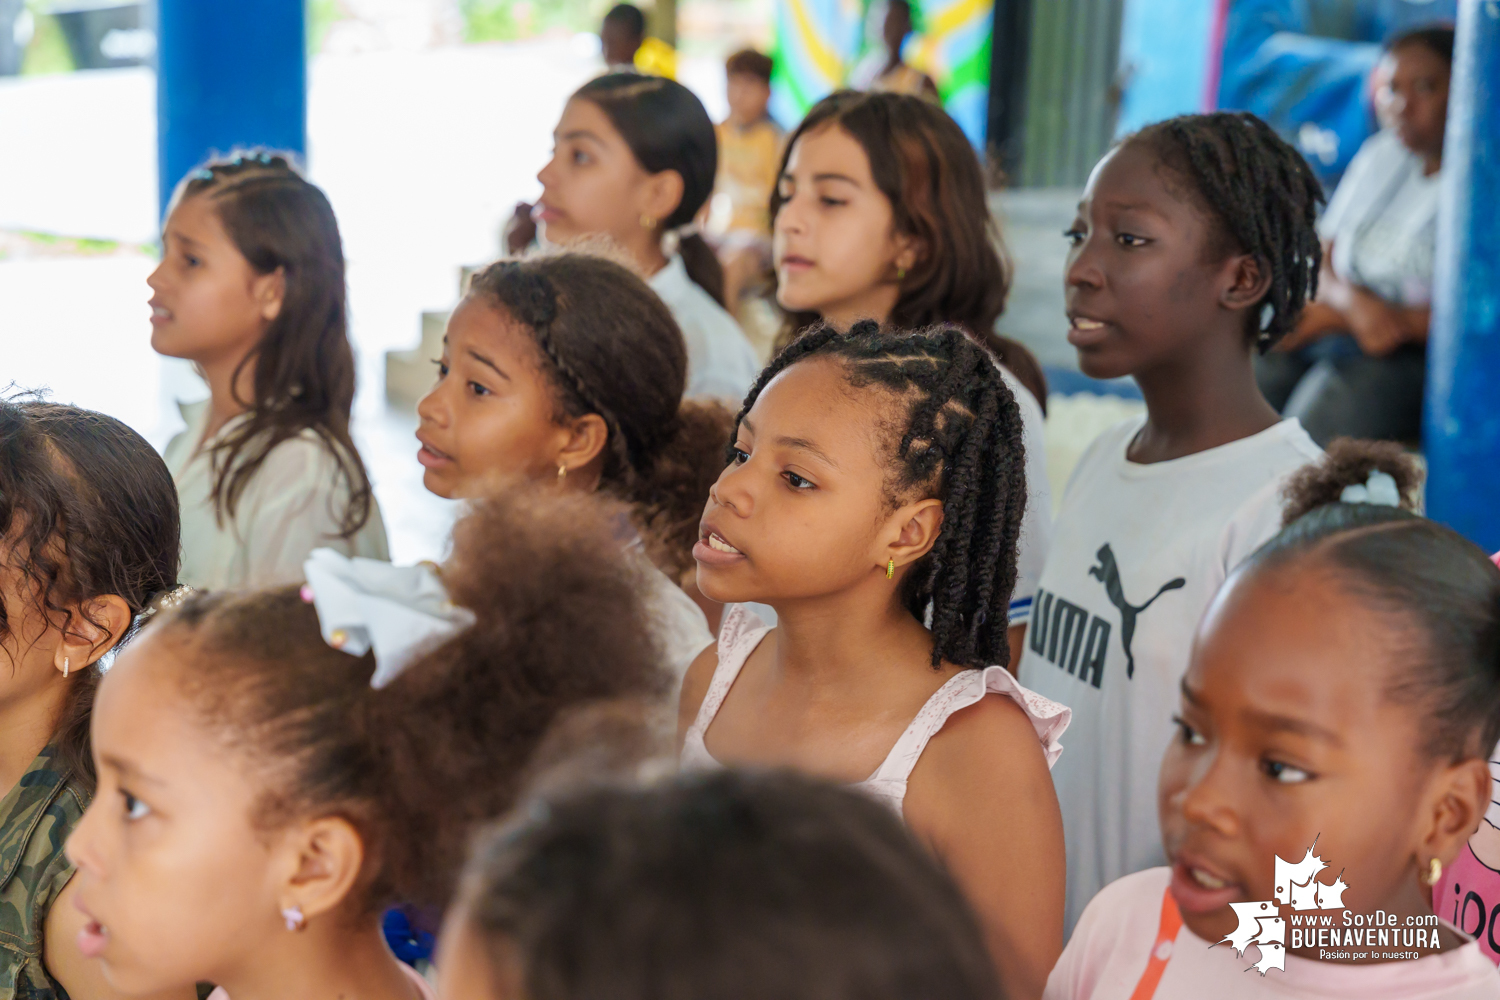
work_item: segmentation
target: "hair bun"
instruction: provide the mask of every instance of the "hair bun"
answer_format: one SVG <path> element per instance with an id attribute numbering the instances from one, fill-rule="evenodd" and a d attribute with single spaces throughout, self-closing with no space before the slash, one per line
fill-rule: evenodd
<path id="1" fill-rule="evenodd" d="M 1330 443 L 1322 460 L 1305 466 L 1289 477 L 1282 491 L 1284 503 L 1282 526 L 1289 525 L 1316 509 L 1337 503 L 1370 503 L 1395 507 L 1413 513 L 1419 512 L 1421 485 L 1425 474 L 1417 460 L 1396 443 L 1340 438 Z"/>

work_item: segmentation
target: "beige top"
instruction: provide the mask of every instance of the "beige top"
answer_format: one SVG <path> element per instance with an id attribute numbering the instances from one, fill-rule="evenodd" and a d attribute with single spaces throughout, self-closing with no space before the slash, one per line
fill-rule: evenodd
<path id="1" fill-rule="evenodd" d="M 238 502 L 234 518 L 218 522 L 212 496 L 214 477 L 209 448 L 245 417 L 235 417 L 212 439 L 199 448 L 209 413 L 209 402 L 179 405 L 188 426 L 170 441 L 163 455 L 177 487 L 181 509 L 182 566 L 179 575 L 181 582 L 200 589 L 257 588 L 302 582 L 302 565 L 314 548 L 327 547 L 348 555 L 389 561 L 386 533 L 378 506 L 372 497 L 369 519 L 352 538 L 340 538 L 338 525 L 349 498 L 349 484 L 339 475 L 336 458 L 311 429 L 274 447 L 247 485 Z"/>

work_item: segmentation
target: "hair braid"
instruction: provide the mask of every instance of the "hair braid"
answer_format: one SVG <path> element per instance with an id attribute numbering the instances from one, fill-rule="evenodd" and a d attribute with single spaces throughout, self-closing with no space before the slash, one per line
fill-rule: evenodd
<path id="1" fill-rule="evenodd" d="M 1008 608 L 1015 582 L 1017 550 L 1026 497 L 1022 424 L 1019 406 L 1004 381 L 994 355 L 956 326 L 934 327 L 915 332 L 885 330 L 867 320 L 844 334 L 827 325 L 814 328 L 782 351 L 756 381 L 736 422 L 736 429 L 770 380 L 791 365 L 812 356 L 828 356 L 843 364 L 848 382 L 856 389 L 873 388 L 892 394 L 905 403 L 899 435 L 892 434 L 886 490 L 893 505 L 915 497 L 933 497 L 943 502 L 944 521 L 931 551 L 909 570 L 903 583 L 902 602 L 920 620 L 931 610 L 932 664 L 946 661 L 966 666 L 1008 665 Z"/>
<path id="2" fill-rule="evenodd" d="M 1322 250 L 1315 226 L 1319 206 L 1324 200 L 1321 186 L 1302 155 L 1259 118 L 1247 112 L 1220 112 L 1181 116 L 1146 127 L 1126 141 L 1147 144 L 1179 176 L 1189 183 L 1220 229 L 1223 241 L 1239 252 L 1252 255 L 1270 274 L 1271 282 L 1257 312 L 1251 311 L 1249 332 L 1263 352 L 1294 328 L 1304 306 L 1316 293 Z"/>

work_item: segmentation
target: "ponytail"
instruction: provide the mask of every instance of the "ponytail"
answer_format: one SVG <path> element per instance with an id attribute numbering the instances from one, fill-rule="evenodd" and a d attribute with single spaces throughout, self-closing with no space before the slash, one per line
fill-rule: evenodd
<path id="1" fill-rule="evenodd" d="M 681 238 L 678 250 L 688 277 L 702 288 L 721 307 L 728 308 L 725 298 L 725 276 L 719 259 L 700 234 L 694 233 Z"/>
<path id="2" fill-rule="evenodd" d="M 177 645 L 188 663 L 179 683 L 198 719 L 271 768 L 252 820 L 270 830 L 305 817 L 339 814 L 350 821 L 364 840 L 370 908 L 394 901 L 435 905 L 446 903 L 474 824 L 500 816 L 512 803 L 528 760 L 553 722 L 578 706 L 621 698 L 657 696 L 666 683 L 641 603 L 639 574 L 614 539 L 609 506 L 593 498 L 514 492 L 479 502 L 454 530 L 454 557 L 441 571 L 452 602 L 473 612 L 474 623 L 418 659 L 384 688 L 371 688 L 375 657 L 344 654 L 323 642 L 315 609 L 292 587 L 256 592 L 196 593 L 148 627 L 152 634 Z"/>

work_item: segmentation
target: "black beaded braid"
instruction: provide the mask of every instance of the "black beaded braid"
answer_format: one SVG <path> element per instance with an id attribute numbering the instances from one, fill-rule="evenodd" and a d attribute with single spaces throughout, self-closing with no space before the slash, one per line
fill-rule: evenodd
<path id="1" fill-rule="evenodd" d="M 1024 443 L 1020 410 L 991 353 L 956 326 L 940 326 L 914 332 L 891 330 L 865 320 L 843 334 L 827 324 L 813 329 L 782 351 L 759 376 L 736 420 L 735 431 L 771 379 L 794 363 L 816 356 L 833 357 L 843 364 L 851 387 L 882 389 L 907 404 L 905 414 L 896 418 L 900 438 L 893 437 L 886 491 L 892 504 L 908 502 L 918 495 L 942 500 L 945 518 L 933 549 L 906 575 L 903 604 L 921 621 L 931 606 L 934 667 L 944 660 L 963 666 L 1009 665 L 1008 603 L 1016 583 L 1018 542 L 1026 499 Z"/>
<path id="2" fill-rule="evenodd" d="M 1251 333 L 1263 353 L 1294 328 L 1305 304 L 1315 296 L 1322 252 L 1315 226 L 1319 206 L 1324 200 L 1322 188 L 1303 156 L 1257 116 L 1244 111 L 1179 116 L 1144 128 L 1126 141 L 1144 144 L 1156 151 L 1173 173 L 1190 183 L 1236 252 L 1252 255 L 1271 271 L 1271 285 L 1258 310 L 1251 310 Z"/>

